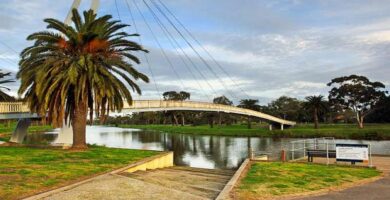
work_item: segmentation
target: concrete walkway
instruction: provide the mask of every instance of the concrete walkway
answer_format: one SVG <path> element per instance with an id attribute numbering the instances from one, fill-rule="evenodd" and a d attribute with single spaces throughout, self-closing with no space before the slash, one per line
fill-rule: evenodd
<path id="1" fill-rule="evenodd" d="M 390 157 L 380 157 L 376 156 L 378 157 L 373 157 L 373 164 L 380 170 L 384 172 L 384 176 L 383 178 L 373 182 L 340 191 L 334 191 L 318 196 L 295 198 L 293 199 L 308 200 L 390 200 Z"/>
<path id="2" fill-rule="evenodd" d="M 104 175 L 65 191 L 59 192 L 43 198 L 35 198 L 42 200 L 98 200 L 102 199 L 109 200 L 158 200 L 180 200 L 185 199 L 197 200 L 214 199 L 230 179 L 234 172 L 231 170 L 213 170 L 184 167 L 172 167 L 168 168 L 144 171 L 139 171 L 132 173 L 123 172 L 118 174 L 110 174 Z"/>

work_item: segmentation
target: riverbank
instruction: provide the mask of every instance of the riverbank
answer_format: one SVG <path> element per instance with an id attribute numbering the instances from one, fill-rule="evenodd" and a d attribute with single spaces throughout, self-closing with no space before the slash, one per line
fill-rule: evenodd
<path id="1" fill-rule="evenodd" d="M 272 199 L 294 195 L 294 196 L 303 194 L 312 195 L 325 190 L 338 189 L 351 186 L 362 181 L 371 180 L 370 178 L 377 177 L 382 173 L 372 168 L 369 168 L 342 166 L 331 165 L 331 166 L 316 164 L 294 163 L 268 162 L 255 162 L 252 165 L 245 177 L 244 177 L 236 188 L 233 195 L 237 199 Z"/>
<path id="2" fill-rule="evenodd" d="M 7 141 L 10 139 L 11 135 L 11 134 L 15 129 L 17 124 L 18 123 L 14 121 L 14 122 L 7 124 L 0 123 L 0 141 Z M 32 125 L 28 127 L 28 133 L 41 132 L 46 132 L 51 130 L 54 128 L 50 125 L 36 125 L 32 124 Z"/>
<path id="3" fill-rule="evenodd" d="M 340 139 L 356 139 L 379 140 L 390 140 L 390 124 L 366 124 L 364 129 L 357 128 L 355 124 L 321 124 L 319 129 L 314 129 L 312 124 L 299 124 L 294 127 L 280 131 L 282 130 L 274 130 L 270 131 L 267 124 L 253 124 L 252 129 L 248 129 L 245 124 L 240 125 L 218 126 L 211 128 L 207 125 L 191 126 L 192 125 L 183 126 L 161 125 L 128 125 L 122 124 L 116 126 L 123 128 L 131 128 L 147 130 L 160 131 L 170 133 L 190 134 L 199 135 L 209 135 L 232 136 L 245 136 L 243 137 L 252 136 L 263 137 L 286 138 L 303 138 L 326 137 L 334 137 Z"/>
<path id="4" fill-rule="evenodd" d="M 158 152 L 152 151 L 121 149 L 92 146 L 87 151 L 75 151 L 56 149 L 47 149 L 23 147 L 0 147 L 0 199 L 17 199 L 34 194 L 63 186 L 75 182 L 122 167 L 148 157 L 153 156 L 158 154 Z"/>

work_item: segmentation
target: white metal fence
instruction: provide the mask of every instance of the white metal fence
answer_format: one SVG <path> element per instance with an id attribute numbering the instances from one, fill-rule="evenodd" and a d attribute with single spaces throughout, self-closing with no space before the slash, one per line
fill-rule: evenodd
<path id="1" fill-rule="evenodd" d="M 290 156 L 290 160 L 301 159 L 299 158 L 306 157 L 307 150 L 325 150 L 329 153 L 329 150 L 335 150 L 335 139 L 332 137 L 321 137 L 323 138 L 318 138 L 306 139 L 291 141 L 290 144 L 290 150 L 289 148 Z"/>

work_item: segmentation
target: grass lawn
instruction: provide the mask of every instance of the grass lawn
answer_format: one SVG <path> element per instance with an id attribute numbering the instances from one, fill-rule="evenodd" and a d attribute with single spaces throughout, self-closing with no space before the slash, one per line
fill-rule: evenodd
<path id="1" fill-rule="evenodd" d="M 377 176 L 381 173 L 375 169 L 365 168 L 359 168 L 344 166 L 330 166 L 315 164 L 293 163 L 267 162 L 262 162 L 260 163 L 254 163 L 251 167 L 246 177 L 242 179 L 240 184 L 236 190 L 236 193 L 240 199 L 258 199 L 271 198 L 276 196 L 301 193 L 313 191 L 331 187 L 338 187 L 343 184 Z"/>
<path id="2" fill-rule="evenodd" d="M 122 167 L 134 162 L 150 156 L 157 155 L 158 152 L 138 150 L 120 149 L 92 146 L 87 151 L 81 152 L 74 152 L 66 150 L 54 149 L 43 149 L 23 147 L 0 147 L 0 199 L 18 199 L 22 196 L 30 195 L 38 192 L 57 187 L 79 180 L 86 178 L 95 174 L 106 172 Z"/>
<path id="3" fill-rule="evenodd" d="M 366 139 L 381 140 L 390 139 L 390 124 L 366 124 L 365 129 L 360 129 L 354 124 L 321 124 L 319 129 L 314 129 L 312 124 L 299 124 L 294 127 L 283 130 L 285 131 L 278 130 L 268 131 L 268 124 L 254 124 L 252 129 L 247 129 L 247 126 L 243 124 L 242 125 L 236 124 L 238 125 L 222 126 L 215 126 L 211 129 L 208 125 L 190 126 L 192 125 L 184 126 L 160 125 L 118 125 L 119 127 L 128 128 L 134 128 L 167 132 L 172 133 L 194 134 L 201 135 L 213 135 L 236 136 L 249 136 L 272 137 L 310 138 L 317 137 L 332 137 L 344 139 Z"/>

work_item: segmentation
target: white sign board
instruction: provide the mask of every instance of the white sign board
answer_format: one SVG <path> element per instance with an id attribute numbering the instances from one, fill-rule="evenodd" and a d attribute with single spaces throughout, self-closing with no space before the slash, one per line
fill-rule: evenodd
<path id="1" fill-rule="evenodd" d="M 336 160 L 339 161 L 358 162 L 368 162 L 369 158 L 369 150 L 368 145 L 362 144 L 336 144 Z"/>

